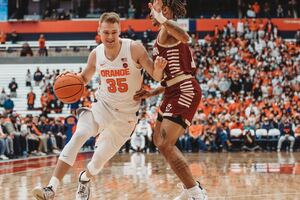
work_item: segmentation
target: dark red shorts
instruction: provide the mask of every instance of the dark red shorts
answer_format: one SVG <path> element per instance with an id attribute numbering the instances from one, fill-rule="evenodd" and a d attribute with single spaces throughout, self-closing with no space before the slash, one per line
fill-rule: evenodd
<path id="1" fill-rule="evenodd" d="M 180 117 L 187 126 L 190 126 L 193 118 L 198 108 L 202 95 L 200 87 L 198 83 L 195 78 L 191 78 L 180 82 L 170 87 L 166 87 L 163 101 L 160 107 L 160 113 L 163 118 L 168 118 L 172 117 L 176 118 Z"/>

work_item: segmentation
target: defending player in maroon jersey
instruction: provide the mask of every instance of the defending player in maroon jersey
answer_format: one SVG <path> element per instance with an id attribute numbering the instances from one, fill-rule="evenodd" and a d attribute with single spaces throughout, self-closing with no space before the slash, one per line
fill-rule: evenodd
<path id="1" fill-rule="evenodd" d="M 196 182 L 192 175 L 188 165 L 182 154 L 175 145 L 179 137 L 184 134 L 186 128 L 189 126 L 201 100 L 201 92 L 200 87 L 194 76 L 196 68 L 188 45 L 189 36 L 173 19 L 185 15 L 186 11 L 181 0 L 154 0 L 153 3 L 148 3 L 151 10 L 151 16 L 154 25 L 159 26 L 160 30 L 153 50 L 154 59 L 158 56 L 165 58 L 168 62 L 164 70 L 164 75 L 162 83 L 164 89 L 160 88 L 152 93 L 155 94 L 163 91 L 165 92 L 163 101 L 161 105 L 153 136 L 153 141 L 183 184 L 183 192 L 173 200 L 186 200 L 190 199 L 199 200 L 207 200 L 207 195 L 205 190 L 201 188 L 200 184 Z M 135 96 L 151 96 L 142 92 Z"/>

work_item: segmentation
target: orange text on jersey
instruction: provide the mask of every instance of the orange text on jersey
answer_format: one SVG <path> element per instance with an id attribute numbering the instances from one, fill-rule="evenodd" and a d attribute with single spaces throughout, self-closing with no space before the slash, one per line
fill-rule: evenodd
<path id="1" fill-rule="evenodd" d="M 127 69 L 123 69 L 107 70 L 101 70 L 100 74 L 101 74 L 102 77 L 114 77 L 125 76 L 130 75 L 129 68 L 125 68 Z"/>

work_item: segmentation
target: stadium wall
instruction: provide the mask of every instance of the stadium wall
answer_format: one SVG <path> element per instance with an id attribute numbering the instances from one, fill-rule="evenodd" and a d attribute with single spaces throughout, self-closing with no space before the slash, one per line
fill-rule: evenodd
<path id="1" fill-rule="evenodd" d="M 9 33 L 15 30 L 20 36 L 24 40 L 36 40 L 39 34 L 43 33 L 46 34 L 48 40 L 63 40 L 90 39 L 94 37 L 96 33 L 98 25 L 98 20 L 62 20 L 60 21 L 24 21 L 4 22 L 0 22 L 0 30 Z M 193 32 L 198 32 L 201 36 L 213 31 L 216 24 L 221 28 L 230 20 L 235 24 L 238 22 L 238 19 L 220 19 L 215 20 L 209 19 L 185 19 L 180 21 L 181 25 L 185 27 L 188 31 Z M 286 38 L 293 38 L 296 31 L 300 29 L 300 19 L 272 19 L 273 24 L 278 26 L 279 32 L 280 30 L 282 36 Z M 135 19 L 133 20 L 121 20 L 121 26 L 122 32 L 125 32 L 130 25 L 136 32 L 140 33 L 150 28 L 153 31 L 157 31 L 157 28 L 153 27 L 151 21 L 146 19 L 144 20 Z M 267 18 L 262 21 L 266 22 Z"/>

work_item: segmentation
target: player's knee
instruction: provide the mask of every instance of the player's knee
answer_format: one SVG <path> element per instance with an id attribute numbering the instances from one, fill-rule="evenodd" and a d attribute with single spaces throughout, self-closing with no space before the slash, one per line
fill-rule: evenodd
<path id="1" fill-rule="evenodd" d="M 174 146 L 170 141 L 166 138 L 165 131 L 164 132 L 163 130 L 158 133 L 154 134 L 153 141 L 155 145 L 162 153 L 166 152 Z"/>
<path id="2" fill-rule="evenodd" d="M 170 154 L 171 154 L 171 152 L 173 149 L 174 145 L 173 145 L 169 143 L 165 142 L 166 143 L 162 143 L 158 146 L 157 147 L 162 154 L 166 156 Z"/>
<path id="3" fill-rule="evenodd" d="M 72 137 L 77 140 L 86 140 L 90 137 L 87 131 L 86 131 L 79 129 L 77 130 L 76 130 Z"/>

